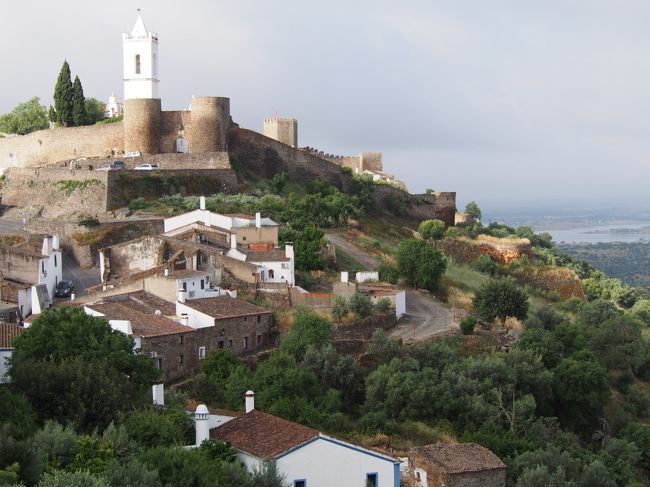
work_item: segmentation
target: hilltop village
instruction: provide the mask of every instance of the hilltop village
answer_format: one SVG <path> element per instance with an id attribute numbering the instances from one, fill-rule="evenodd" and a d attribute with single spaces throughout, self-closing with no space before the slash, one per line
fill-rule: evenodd
<path id="1" fill-rule="evenodd" d="M 549 235 L 499 224 L 482 225 L 480 208 L 473 202 L 459 213 L 454 192 L 410 193 L 404 183 L 384 170 L 382 153 L 367 151 L 346 157 L 299 145 L 296 118 L 264 118 L 261 133 L 241 126 L 231 118 L 229 97 L 192 97 L 186 110 L 163 111 L 158 89 L 159 38 L 139 15 L 131 31 L 122 35 L 124 99 L 111 95 L 102 124 L 73 127 L 51 119 L 50 128 L 0 138 L 0 404 L 0 485 L 304 486 L 435 486 L 640 485 L 650 467 L 650 349 L 646 329 L 650 321 L 650 296 L 559 252 Z"/>

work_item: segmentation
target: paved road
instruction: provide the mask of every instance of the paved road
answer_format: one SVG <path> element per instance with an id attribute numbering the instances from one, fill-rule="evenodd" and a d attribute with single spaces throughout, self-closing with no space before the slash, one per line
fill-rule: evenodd
<path id="1" fill-rule="evenodd" d="M 341 235 L 333 233 L 326 233 L 325 235 L 327 240 L 331 243 L 341 248 L 344 252 L 348 254 L 369 270 L 376 270 L 377 266 L 377 260 L 373 257 L 367 254 L 352 244 Z"/>
<path id="2" fill-rule="evenodd" d="M 409 288 L 405 288 L 406 292 L 406 309 L 407 313 L 396 327 L 389 331 L 389 335 L 402 338 L 404 342 L 410 342 L 424 340 L 434 335 L 459 327 L 453 320 L 453 317 L 449 310 L 435 301 L 430 293 Z M 338 246 L 369 270 L 375 270 L 378 266 L 375 258 L 367 254 L 339 234 L 327 233 L 326 238 L 333 244 Z"/>
<path id="3" fill-rule="evenodd" d="M 85 294 L 85 289 L 97 285 L 101 283 L 98 267 L 90 269 L 81 269 L 75 261 L 71 257 L 64 253 L 63 256 L 63 278 L 67 280 L 72 280 L 75 287 L 75 293 L 77 296 L 81 296 Z"/>

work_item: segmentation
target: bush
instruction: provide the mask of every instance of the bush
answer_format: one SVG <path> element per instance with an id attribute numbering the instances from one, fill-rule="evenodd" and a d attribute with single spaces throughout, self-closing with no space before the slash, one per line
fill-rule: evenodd
<path id="1" fill-rule="evenodd" d="M 82 215 L 78 221 L 78 224 L 82 226 L 89 227 L 99 226 L 100 224 L 99 220 L 97 216 L 98 215 Z"/>
<path id="2" fill-rule="evenodd" d="M 350 310 L 357 314 L 361 318 L 365 318 L 369 316 L 372 312 L 373 306 L 371 298 L 368 295 L 357 292 L 350 298 L 349 303 Z"/>
<path id="3" fill-rule="evenodd" d="M 334 300 L 334 304 L 331 311 L 332 316 L 337 322 L 341 321 L 344 316 L 348 313 L 348 304 L 345 298 L 341 296 L 336 296 Z"/>
<path id="4" fill-rule="evenodd" d="M 503 322 L 508 317 L 514 317 L 521 320 L 526 318 L 528 311 L 528 296 L 519 288 L 514 280 L 509 278 L 506 278 L 488 282 L 479 288 L 473 300 L 473 306 L 481 318 L 491 323 L 495 318 L 499 318 Z"/>
<path id="5" fill-rule="evenodd" d="M 398 283 L 399 276 L 399 272 L 397 268 L 383 260 L 379 264 L 378 268 L 379 278 L 382 281 L 390 283 L 394 285 Z"/>
<path id="6" fill-rule="evenodd" d="M 473 316 L 469 316 L 460 322 L 460 328 L 461 332 L 465 335 L 471 335 L 474 333 L 475 327 L 477 323 L 477 319 Z"/>
<path id="7" fill-rule="evenodd" d="M 496 263 L 491 259 L 488 255 L 482 254 L 476 260 L 473 264 L 473 268 L 478 271 L 486 274 L 493 275 L 496 273 L 497 267 Z"/>
<path id="8" fill-rule="evenodd" d="M 391 301 L 387 298 L 381 298 L 377 303 L 377 310 L 382 313 L 388 313 L 391 309 L 392 308 Z"/>

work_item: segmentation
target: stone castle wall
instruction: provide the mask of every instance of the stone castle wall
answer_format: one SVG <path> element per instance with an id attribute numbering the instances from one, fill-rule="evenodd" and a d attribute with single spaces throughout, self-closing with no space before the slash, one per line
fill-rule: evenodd
<path id="1" fill-rule="evenodd" d="M 114 149 L 124 150 L 124 132 L 123 121 L 112 124 L 48 129 L 35 132 L 22 136 L 0 138 L 0 167 L 5 168 L 13 167 L 44 166 L 58 161 L 69 160 L 79 157 L 98 157 L 104 155 Z"/>
<path id="2" fill-rule="evenodd" d="M 176 140 L 181 136 L 187 139 L 187 131 L 191 124 L 191 112 L 187 110 L 182 111 L 163 111 L 161 115 L 161 130 L 160 149 L 163 154 L 176 152 Z"/>
<path id="3" fill-rule="evenodd" d="M 230 102 L 229 98 L 217 97 L 193 97 L 191 104 L 191 126 L 189 132 L 189 152 L 210 152 L 227 150 L 228 131 L 230 127 Z"/>

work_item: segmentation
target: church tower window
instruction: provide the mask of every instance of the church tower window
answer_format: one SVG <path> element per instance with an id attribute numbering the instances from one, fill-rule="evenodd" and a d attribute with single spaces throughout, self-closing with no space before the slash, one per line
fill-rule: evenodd
<path id="1" fill-rule="evenodd" d="M 137 54 L 135 57 L 135 73 L 137 74 L 141 74 L 141 67 L 140 54 Z"/>

